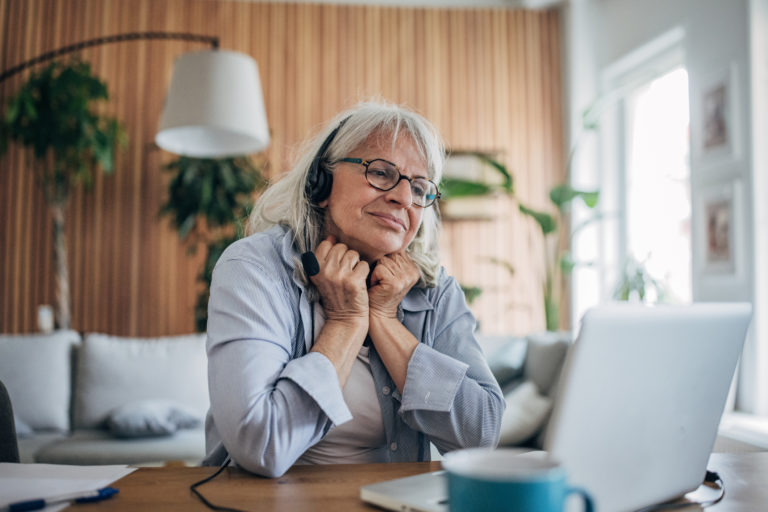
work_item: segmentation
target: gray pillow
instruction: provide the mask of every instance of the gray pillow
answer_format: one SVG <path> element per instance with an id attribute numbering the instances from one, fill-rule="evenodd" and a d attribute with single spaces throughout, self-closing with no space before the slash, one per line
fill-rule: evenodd
<path id="1" fill-rule="evenodd" d="M 25 422 L 14 413 L 14 419 L 16 435 L 17 438 L 24 438 L 33 436 L 34 432 L 32 428 Z"/>
<path id="2" fill-rule="evenodd" d="M 523 373 L 526 380 L 532 381 L 543 395 L 553 398 L 556 391 L 561 369 L 571 343 L 572 335 L 567 332 L 552 332 L 548 331 L 527 336 L 527 355 Z"/>
<path id="3" fill-rule="evenodd" d="M 502 386 L 522 376 L 524 365 L 526 360 L 527 344 L 524 339 L 517 338 L 512 340 L 505 346 L 496 352 L 489 359 L 489 367 L 500 386 Z"/>
<path id="4" fill-rule="evenodd" d="M 0 335 L 0 379 L 7 389 L 12 403 L 13 412 L 34 430 L 46 430 L 67 431 L 70 427 L 71 366 L 73 348 L 80 343 L 79 333 L 72 331 L 56 331 L 50 334 Z"/>
<path id="5" fill-rule="evenodd" d="M 527 344 L 526 339 L 509 336 L 498 336 L 478 335 L 477 339 L 483 350 L 488 362 L 489 368 L 499 384 L 502 387 L 522 376 L 526 358 Z"/>
<path id="6" fill-rule="evenodd" d="M 114 409 L 108 414 L 107 425 L 109 429 L 115 436 L 124 438 L 155 437 L 173 435 L 177 430 L 195 428 L 201 425 L 201 418 L 190 408 L 171 401 L 161 400 L 144 400 L 125 404 Z"/>

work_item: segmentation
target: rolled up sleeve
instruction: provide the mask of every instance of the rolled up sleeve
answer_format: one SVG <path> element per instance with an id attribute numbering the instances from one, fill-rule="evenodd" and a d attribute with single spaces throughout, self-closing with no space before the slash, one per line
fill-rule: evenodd
<path id="1" fill-rule="evenodd" d="M 440 295 L 436 298 L 434 309 L 428 316 L 426 330 L 435 334 L 431 340 L 427 335 L 424 343 L 420 343 L 409 361 L 399 414 L 408 426 L 425 433 L 441 453 L 460 448 L 497 445 L 500 434 L 501 419 L 505 406 L 502 393 L 488 366 L 481 349 L 474 335 L 475 322 L 474 317 L 466 305 L 463 294 L 453 278 L 445 277 L 440 286 Z"/>
<path id="2" fill-rule="evenodd" d="M 415 350 L 408 364 L 405 388 L 401 409 L 403 412 L 411 410 L 424 410 L 444 412 L 450 412 L 458 389 L 467 372 L 468 365 L 423 344 L 419 344 Z"/>

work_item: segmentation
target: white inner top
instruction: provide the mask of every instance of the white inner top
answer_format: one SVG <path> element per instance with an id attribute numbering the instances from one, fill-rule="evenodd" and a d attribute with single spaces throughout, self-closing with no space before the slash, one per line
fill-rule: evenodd
<path id="1" fill-rule="evenodd" d="M 353 364 L 349 378 L 343 390 L 343 397 L 353 417 L 351 421 L 332 427 L 322 440 L 307 450 L 295 464 L 365 463 L 386 462 L 386 439 L 381 412 L 369 360 L 369 347 L 362 346 Z M 325 315 L 322 307 L 316 306 L 314 310 L 314 339 L 316 339 L 325 322 Z"/>

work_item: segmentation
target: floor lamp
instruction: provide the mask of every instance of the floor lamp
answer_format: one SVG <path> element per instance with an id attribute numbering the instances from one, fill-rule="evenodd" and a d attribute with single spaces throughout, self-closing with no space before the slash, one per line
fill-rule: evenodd
<path id="1" fill-rule="evenodd" d="M 66 46 L 40 55 L 0 73 L 0 82 L 33 66 L 82 49 L 106 44 L 142 40 L 178 40 L 208 43 L 211 49 L 183 54 L 176 59 L 170 85 L 167 92 L 155 140 L 159 147 L 182 156 L 201 158 L 220 158 L 246 155 L 264 150 L 270 141 L 257 65 L 251 57 L 240 53 L 220 50 L 218 37 L 184 33 L 156 32 L 139 32 L 100 37 Z M 61 328 L 70 328 L 69 291 L 66 251 L 64 237 L 66 192 L 59 201 L 48 201 L 52 209 L 56 262 L 56 295 L 59 306 L 57 317 Z"/>
<path id="2" fill-rule="evenodd" d="M 269 133 L 257 65 L 251 57 L 237 52 L 220 50 L 218 37 L 184 33 L 158 32 L 137 32 L 101 37 L 73 44 L 42 54 L 0 73 L 0 82 L 30 67 L 85 48 L 112 43 L 141 40 L 181 40 L 208 43 L 212 49 L 183 54 L 176 59 L 170 85 L 167 92 L 155 141 L 161 148 L 180 155 L 202 158 L 217 158 L 255 153 L 266 148 L 269 143 Z"/>

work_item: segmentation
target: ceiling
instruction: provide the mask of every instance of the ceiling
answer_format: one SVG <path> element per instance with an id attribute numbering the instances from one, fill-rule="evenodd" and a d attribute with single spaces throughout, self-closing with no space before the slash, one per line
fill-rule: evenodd
<path id="1" fill-rule="evenodd" d="M 300 3 L 324 3 L 358 5 L 371 5 L 413 7 L 456 8 L 504 8 L 547 9 L 564 3 L 568 0 L 242 0 L 246 1 L 262 1 Z"/>

